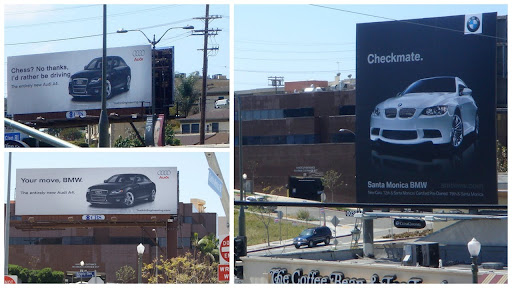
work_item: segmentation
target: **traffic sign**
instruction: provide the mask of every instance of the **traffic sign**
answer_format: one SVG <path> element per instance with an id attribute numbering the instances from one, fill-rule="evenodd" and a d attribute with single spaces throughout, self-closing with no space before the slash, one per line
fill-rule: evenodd
<path id="1" fill-rule="evenodd" d="M 95 271 L 79 271 L 81 272 L 76 272 L 75 277 L 78 278 L 91 278 L 96 276 L 95 273 Z"/>
<path id="2" fill-rule="evenodd" d="M 17 132 L 7 132 L 5 133 L 4 134 L 4 140 L 12 140 L 21 141 L 21 133 Z"/>
<path id="3" fill-rule="evenodd" d="M 223 183 L 221 179 L 217 176 L 213 170 L 209 168 L 208 183 L 208 185 L 220 196 L 218 197 L 222 197 L 222 187 Z"/>
<path id="4" fill-rule="evenodd" d="M 16 275 L 4 275 L 4 284 L 17 284 L 18 282 L 18 276 Z"/>
<path id="5" fill-rule="evenodd" d="M 225 265 L 218 265 L 218 280 L 219 282 L 224 281 L 229 281 L 229 264 Z"/>
<path id="6" fill-rule="evenodd" d="M 230 244 L 229 235 L 224 235 L 219 238 L 221 240 L 220 243 L 220 248 L 219 250 L 221 255 L 220 260 L 220 265 L 229 264 L 230 260 Z"/>
<path id="7" fill-rule="evenodd" d="M 335 227 L 339 225 L 338 224 L 340 223 L 340 220 L 335 216 L 334 215 L 331 221 L 331 222 Z"/>

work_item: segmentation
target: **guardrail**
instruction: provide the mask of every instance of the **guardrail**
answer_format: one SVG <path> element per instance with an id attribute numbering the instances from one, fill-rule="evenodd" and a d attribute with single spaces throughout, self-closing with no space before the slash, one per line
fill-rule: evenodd
<path id="1" fill-rule="evenodd" d="M 80 148 L 80 147 L 58 138 L 39 131 L 35 129 L 25 125 L 9 119 L 4 118 L 4 125 L 12 128 L 16 130 L 24 133 L 36 139 L 47 143 L 55 147 L 74 148 Z"/>

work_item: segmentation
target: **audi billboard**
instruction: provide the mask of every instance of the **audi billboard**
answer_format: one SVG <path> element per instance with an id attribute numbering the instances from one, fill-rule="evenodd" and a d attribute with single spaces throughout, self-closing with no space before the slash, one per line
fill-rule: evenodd
<path id="1" fill-rule="evenodd" d="M 177 208 L 179 200 L 178 193 L 178 172 L 176 167 L 126 168 L 66 168 L 44 169 L 16 169 L 16 215 L 83 215 L 106 214 L 177 214 Z"/>
<path id="2" fill-rule="evenodd" d="M 88 50 L 7 57 L 7 110 L 10 115 L 55 112 L 82 111 L 86 110 L 101 109 L 102 59 L 102 49 Z M 147 45 L 107 49 L 106 90 L 107 108 L 128 108 L 150 106 L 151 102 L 151 47 Z"/>
<path id="3" fill-rule="evenodd" d="M 496 139 L 496 13 L 478 14 L 372 23 L 357 24 L 357 89 L 356 93 L 357 195 L 357 202 L 372 203 L 435 204 L 497 204 Z"/>

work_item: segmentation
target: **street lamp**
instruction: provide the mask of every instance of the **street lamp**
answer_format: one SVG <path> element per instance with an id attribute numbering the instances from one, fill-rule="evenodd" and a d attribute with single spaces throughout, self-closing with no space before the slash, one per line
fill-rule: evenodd
<path id="1" fill-rule="evenodd" d="M 361 231 L 356 225 L 351 232 L 352 240 L 351 250 L 352 249 L 356 249 L 358 246 L 358 242 L 360 238 L 360 235 Z"/>
<path id="2" fill-rule="evenodd" d="M 137 246 L 138 260 L 138 282 L 139 284 L 142 283 L 142 256 L 144 252 L 145 248 L 145 246 L 141 243 Z"/>
<path id="3" fill-rule="evenodd" d="M 246 229 L 245 224 L 245 213 L 244 209 L 245 209 L 244 205 L 241 205 L 240 207 L 239 220 L 239 236 L 245 236 Z M 247 174 L 244 173 L 242 176 L 242 181 L 240 189 L 240 201 L 245 201 L 245 193 L 244 188 L 247 177 Z"/>
<path id="4" fill-rule="evenodd" d="M 158 283 L 158 269 L 157 265 L 158 261 L 158 237 L 156 228 L 151 230 L 155 232 L 156 241 L 155 250 L 156 259 L 155 264 L 155 275 L 156 283 Z"/>
<path id="5" fill-rule="evenodd" d="M 85 265 L 84 261 L 82 260 L 80 263 L 81 268 L 80 279 L 80 284 L 82 284 L 83 280 L 82 282 L 83 273 L 82 275 L 84 265 Z"/>
<path id="6" fill-rule="evenodd" d="M 156 44 L 158 44 L 167 32 L 173 29 L 182 29 L 189 30 L 194 29 L 194 26 L 188 25 L 189 26 L 177 27 L 172 27 L 166 30 L 158 40 L 154 40 L 156 39 L 155 34 L 153 36 L 153 40 L 150 40 L 145 33 L 141 30 L 137 29 L 127 30 L 123 28 L 118 30 L 117 33 L 126 33 L 132 31 L 138 31 L 142 33 L 147 40 L 152 46 L 152 56 L 152 109 L 152 113 L 153 121 L 155 116 L 156 110 L 155 103 L 156 99 L 155 92 L 155 77 L 154 72 L 155 64 L 154 57 Z"/>
<path id="7" fill-rule="evenodd" d="M 473 283 L 478 283 L 478 268 L 477 259 L 481 249 L 481 243 L 474 238 L 466 245 L 468 246 L 468 250 L 472 258 L 472 264 L 471 266 Z"/>
<path id="8" fill-rule="evenodd" d="M 348 138 L 346 142 L 351 142 L 348 140 L 355 141 L 352 139 L 354 139 L 356 135 L 354 134 L 356 133 L 349 129 L 345 129 L 343 128 L 338 131 L 342 134 L 347 134 L 345 135 L 349 137 L 345 137 Z M 339 141 L 344 142 L 346 141 L 342 141 L 341 140 Z"/>

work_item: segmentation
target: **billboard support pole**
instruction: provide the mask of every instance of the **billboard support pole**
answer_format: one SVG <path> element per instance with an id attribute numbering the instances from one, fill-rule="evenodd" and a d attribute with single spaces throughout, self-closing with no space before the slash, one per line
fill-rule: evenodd
<path id="1" fill-rule="evenodd" d="M 107 9 L 105 3 L 103 6 L 103 44 L 102 67 L 102 88 L 101 103 L 102 101 L 101 112 L 99 122 L 99 147 L 110 147 L 109 134 L 109 125 L 107 113 L 106 108 L 106 80 L 107 82 L 106 75 L 106 71 L 108 63 L 107 62 L 106 51 L 107 47 L 106 40 L 106 19 Z"/>
<path id="2" fill-rule="evenodd" d="M 8 169 L 8 174 L 7 183 L 8 181 L 7 190 L 6 215 L 5 224 L 5 231 L 4 238 L 5 236 L 4 242 L 5 248 L 4 253 L 5 257 L 4 268 L 4 275 L 9 275 L 8 270 L 9 257 L 9 253 L 10 221 L 10 201 L 11 179 L 11 168 L 12 152 L 9 152 Z"/>
<path id="3" fill-rule="evenodd" d="M 364 219 L 362 220 L 363 230 L 363 253 L 365 257 L 374 258 L 374 252 L 373 239 L 374 235 L 373 226 L 373 219 Z M 372 210 L 373 209 L 366 208 L 362 210 L 365 212 L 371 212 Z"/>

